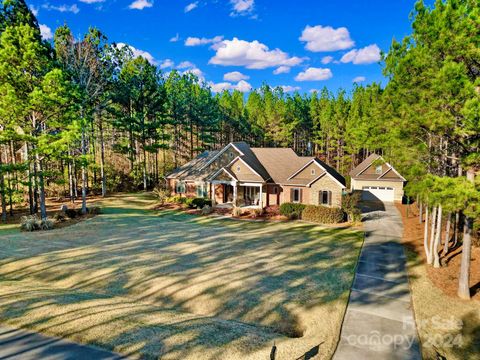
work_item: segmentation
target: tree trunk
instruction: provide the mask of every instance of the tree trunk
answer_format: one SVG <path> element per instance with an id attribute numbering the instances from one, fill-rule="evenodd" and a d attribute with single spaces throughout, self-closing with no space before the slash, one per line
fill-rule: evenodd
<path id="1" fill-rule="evenodd" d="M 102 188 L 102 197 L 105 197 L 107 191 L 105 169 L 105 146 L 104 141 L 103 122 L 101 116 L 99 120 L 100 141 L 101 158 L 100 167 L 101 176 Z"/>
<path id="2" fill-rule="evenodd" d="M 0 198 L 1 204 L 2 214 L 1 218 L 3 223 L 6 223 L 7 219 L 7 206 L 6 202 L 5 189 L 4 176 L 2 166 L 2 156 L 0 152 Z"/>
<path id="3" fill-rule="evenodd" d="M 428 234 L 429 216 L 429 209 L 427 205 L 425 208 L 425 214 L 424 233 L 424 248 L 426 257 L 427 259 L 430 257 L 429 253 L 430 255 L 428 244 L 428 238 L 429 232 Z"/>
<path id="4" fill-rule="evenodd" d="M 435 229 L 436 221 L 437 207 L 434 206 L 432 210 L 431 223 L 431 230 L 429 248 L 429 253 L 427 259 L 427 263 L 432 265 L 433 261 L 433 250 L 434 252 L 433 246 L 435 239 Z"/>
<path id="5" fill-rule="evenodd" d="M 43 163 L 38 154 L 37 152 L 36 157 L 36 159 L 38 166 L 39 190 L 40 206 L 40 212 L 42 220 L 47 218 L 46 206 L 45 193 L 44 179 L 43 168 Z"/>
<path id="6" fill-rule="evenodd" d="M 423 221 L 423 204 L 421 201 L 419 204 L 419 223 L 421 224 Z"/>
<path id="7" fill-rule="evenodd" d="M 469 286 L 471 254 L 471 238 L 473 230 L 473 219 L 469 217 L 466 217 L 464 228 L 464 232 L 462 248 L 461 268 L 460 269 L 459 279 L 458 296 L 463 299 L 470 299 L 470 290 Z M 467 172 L 467 180 L 473 183 L 474 181 L 475 174 L 473 169 L 469 169 Z"/>
<path id="8" fill-rule="evenodd" d="M 86 150 L 86 146 L 85 131 L 84 126 L 82 126 L 81 142 L 81 146 L 82 156 L 84 157 L 82 165 L 82 208 L 81 210 L 82 214 L 86 214 L 87 212 L 86 198 L 87 196 L 87 166 L 85 163 Z"/>
<path id="9" fill-rule="evenodd" d="M 453 247 L 455 247 L 457 245 L 458 241 L 458 237 L 460 222 L 460 213 L 458 210 L 455 214 L 454 229 L 454 242 Z"/>
<path id="10" fill-rule="evenodd" d="M 441 240 L 441 234 L 442 214 L 442 207 L 440 204 L 438 207 L 437 220 L 437 224 L 436 235 L 434 245 L 434 252 L 433 250 L 434 258 L 434 268 L 439 268 L 440 266 L 439 249 L 438 250 Z"/>
<path id="11" fill-rule="evenodd" d="M 444 256 L 448 253 L 449 247 L 450 236 L 451 220 L 451 212 L 449 212 L 447 216 L 446 231 L 445 233 L 444 246 L 442 254 Z"/>

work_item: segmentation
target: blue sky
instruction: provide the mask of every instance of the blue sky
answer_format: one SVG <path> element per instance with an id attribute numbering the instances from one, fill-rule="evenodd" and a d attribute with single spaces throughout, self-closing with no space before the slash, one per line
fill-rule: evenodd
<path id="1" fill-rule="evenodd" d="M 92 25 L 104 32 L 110 41 L 133 47 L 135 53 L 146 57 L 167 72 L 174 68 L 195 73 L 211 85 L 214 90 L 237 89 L 244 91 L 258 87 L 264 82 L 274 86 L 284 86 L 286 91 L 306 92 L 326 86 L 333 91 L 343 88 L 350 91 L 355 80 L 366 84 L 373 82 L 385 83 L 378 60 L 380 51 L 388 51 L 392 38 L 401 39 L 411 31 L 409 16 L 415 0 L 329 0 L 197 0 L 26 0 L 39 20 L 44 38 L 49 38 L 58 26 L 67 23 L 78 38 Z"/>

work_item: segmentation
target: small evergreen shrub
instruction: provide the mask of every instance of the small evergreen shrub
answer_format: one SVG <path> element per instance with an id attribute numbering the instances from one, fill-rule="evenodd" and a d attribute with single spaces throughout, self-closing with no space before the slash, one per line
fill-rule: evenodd
<path id="1" fill-rule="evenodd" d="M 361 220 L 361 212 L 358 206 L 359 200 L 360 202 L 361 195 L 360 191 L 355 191 L 344 195 L 342 201 L 342 207 L 343 211 L 347 214 L 348 220 L 352 222 L 356 222 Z"/>
<path id="2" fill-rule="evenodd" d="M 302 215 L 303 210 L 305 209 L 305 205 L 304 204 L 296 203 L 284 203 L 280 205 L 280 214 L 286 216 L 290 219 L 300 219 Z"/>
<path id="3" fill-rule="evenodd" d="M 166 200 L 166 203 L 179 204 L 184 204 L 187 202 L 188 198 L 184 197 L 182 197 L 179 195 L 175 195 L 170 197 L 169 196 Z"/>
<path id="4" fill-rule="evenodd" d="M 252 218 L 256 218 L 262 216 L 264 214 L 264 210 L 261 208 L 255 208 L 254 210 L 253 208 L 252 214 Z"/>
<path id="5" fill-rule="evenodd" d="M 56 213 L 53 217 L 54 221 L 59 222 L 63 222 L 67 220 L 67 218 L 64 212 L 59 212 L 61 213 Z"/>
<path id="6" fill-rule="evenodd" d="M 65 214 L 68 218 L 72 219 L 76 218 L 79 214 L 77 210 L 73 209 L 67 209 L 65 210 Z"/>
<path id="7" fill-rule="evenodd" d="M 200 208 L 200 209 L 207 205 L 210 206 L 212 206 L 212 202 L 210 199 L 200 198 L 196 197 L 198 198 L 189 198 L 189 200 L 187 203 L 187 205 L 191 208 Z"/>
<path id="8" fill-rule="evenodd" d="M 340 223 L 344 221 L 344 211 L 340 208 L 333 208 L 321 206 L 309 205 L 306 206 L 301 215 L 303 220 L 324 224 Z"/>

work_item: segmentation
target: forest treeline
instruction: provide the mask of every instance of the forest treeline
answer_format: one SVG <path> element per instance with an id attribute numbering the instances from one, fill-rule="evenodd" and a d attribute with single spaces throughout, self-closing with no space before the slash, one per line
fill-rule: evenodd
<path id="1" fill-rule="evenodd" d="M 135 57 L 128 46 L 119 46 L 109 41 L 100 30 L 91 27 L 82 38 L 75 38 L 66 24 L 58 28 L 51 43 L 42 39 L 37 21 L 23 0 L 4 0 L 0 8 L 0 192 L 4 222 L 16 203 L 26 202 L 31 212 L 46 216 L 45 197 L 52 196 L 82 197 L 82 208 L 86 212 L 86 196 L 92 193 L 105 194 L 109 191 L 148 189 L 162 183 L 165 174 L 205 150 L 218 148 L 230 142 L 243 140 L 254 146 L 273 146 L 292 147 L 298 154 L 319 156 L 344 175 L 372 152 L 380 153 L 408 179 L 407 194 L 421 205 L 421 220 L 425 219 L 425 250 L 430 263 L 441 267 L 440 251 L 442 228 L 446 225 L 448 236 L 464 243 L 459 295 L 468 297 L 468 268 L 472 236 L 479 231 L 480 193 L 477 173 L 480 168 L 480 35 L 479 6 L 476 0 L 437 0 L 431 8 L 418 1 L 412 13 L 412 34 L 399 41 L 394 40 L 382 63 L 387 85 L 355 86 L 351 92 L 323 90 L 309 94 L 289 93 L 266 84 L 246 95 L 237 91 L 215 93 L 192 73 L 176 71 L 165 73 L 142 57 Z M 447 254 L 452 244 L 446 237 L 443 254 Z"/>

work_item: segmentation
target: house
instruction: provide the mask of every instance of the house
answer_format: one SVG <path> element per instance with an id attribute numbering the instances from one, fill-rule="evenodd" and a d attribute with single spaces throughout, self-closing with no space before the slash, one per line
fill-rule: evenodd
<path id="1" fill-rule="evenodd" d="M 339 173 L 320 160 L 314 157 L 300 157 L 291 148 L 251 148 L 246 142 L 235 142 L 229 144 L 220 150 L 204 152 L 186 164 L 176 169 L 167 176 L 167 182 L 173 193 L 189 196 L 206 197 L 211 198 L 214 205 L 225 204 L 240 206 L 264 207 L 290 202 L 337 207 L 341 207 L 343 193 L 345 189 L 345 180 Z"/>
<path id="2" fill-rule="evenodd" d="M 372 154 L 349 173 L 351 180 L 351 190 L 362 190 L 362 200 L 379 200 L 387 202 L 401 201 L 404 194 L 404 186 L 406 179 L 397 172 L 394 167 L 387 162 L 379 155 Z"/>

